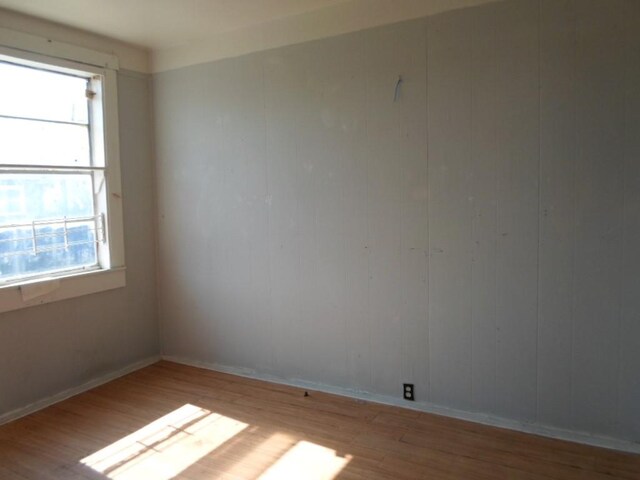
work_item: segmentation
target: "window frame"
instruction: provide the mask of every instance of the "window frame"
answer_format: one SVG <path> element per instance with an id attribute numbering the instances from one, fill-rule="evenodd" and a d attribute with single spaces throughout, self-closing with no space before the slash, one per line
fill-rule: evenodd
<path id="1" fill-rule="evenodd" d="M 100 103 L 103 112 L 92 112 L 92 127 L 103 132 L 104 145 L 99 147 L 104 156 L 105 195 L 96 196 L 98 211 L 106 212 L 106 227 L 107 245 L 101 249 L 98 268 L 86 271 L 60 272 L 30 277 L 21 281 L 0 285 L 0 313 L 121 287 L 126 285 L 124 242 L 118 115 L 117 71 L 118 63 L 116 56 L 11 30 L 0 28 L 0 57 L 8 57 L 25 65 L 34 64 L 38 67 L 49 67 L 53 70 L 85 73 L 101 76 L 96 95 L 102 99 Z"/>

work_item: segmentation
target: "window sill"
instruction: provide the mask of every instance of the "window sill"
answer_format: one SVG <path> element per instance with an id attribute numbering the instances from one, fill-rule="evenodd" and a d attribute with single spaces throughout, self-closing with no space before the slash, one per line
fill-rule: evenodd
<path id="1" fill-rule="evenodd" d="M 17 285 L 9 285 L 0 287 L 0 313 L 72 298 L 118 288 L 126 286 L 125 267 L 106 270 L 97 270 L 72 274 L 59 277 L 52 277 L 44 278 Z"/>

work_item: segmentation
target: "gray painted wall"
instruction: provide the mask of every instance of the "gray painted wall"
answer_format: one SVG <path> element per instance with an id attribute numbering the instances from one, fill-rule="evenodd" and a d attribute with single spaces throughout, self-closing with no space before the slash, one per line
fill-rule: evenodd
<path id="1" fill-rule="evenodd" d="M 121 71 L 118 76 L 120 140 L 127 277 L 127 286 L 123 288 L 6 313 L 0 315 L 0 414 L 19 408 L 152 356 L 159 353 L 155 279 L 155 234 L 154 175 L 151 151 L 152 140 L 149 77 Z"/>
<path id="2" fill-rule="evenodd" d="M 640 2 L 629 0 L 512 0 L 390 26 L 158 74 L 154 79 L 159 216 L 161 341 L 164 354 L 400 397 L 402 382 L 414 382 L 419 401 L 640 442 Z M 404 78 L 395 103 L 394 87 L 399 74 Z"/>

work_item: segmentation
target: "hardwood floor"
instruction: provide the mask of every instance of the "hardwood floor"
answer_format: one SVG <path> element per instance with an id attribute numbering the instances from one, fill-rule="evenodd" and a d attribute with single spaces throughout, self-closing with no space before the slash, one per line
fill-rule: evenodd
<path id="1" fill-rule="evenodd" d="M 61 479 L 225 479 L 430 479 L 640 479 L 640 457 L 471 423 L 317 392 L 304 396 L 304 390 L 222 374 L 163 361 L 9 424 L 0 427 L 0 480 Z"/>

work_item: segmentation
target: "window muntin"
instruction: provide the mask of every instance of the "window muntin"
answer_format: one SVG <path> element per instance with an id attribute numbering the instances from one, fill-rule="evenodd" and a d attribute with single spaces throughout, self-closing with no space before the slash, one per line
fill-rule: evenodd
<path id="1" fill-rule="evenodd" d="M 18 61 L 0 61 L 0 285 L 17 283 L 46 275 L 59 275 L 108 267 L 106 178 L 104 164 L 104 137 L 102 111 L 102 77 L 94 73 L 59 71 L 49 65 L 20 65 Z"/>

